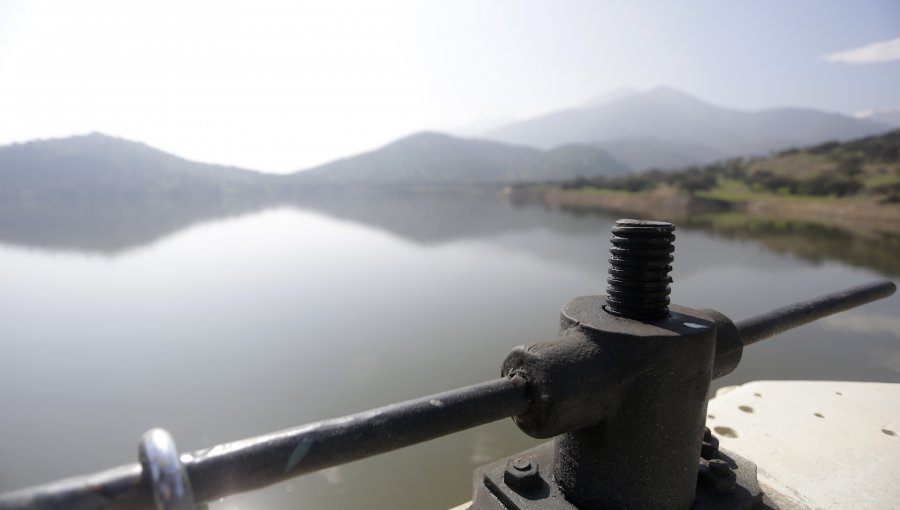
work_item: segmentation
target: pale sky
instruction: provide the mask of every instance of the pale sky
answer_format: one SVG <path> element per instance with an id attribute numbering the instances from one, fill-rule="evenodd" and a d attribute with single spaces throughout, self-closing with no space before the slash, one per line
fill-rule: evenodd
<path id="1" fill-rule="evenodd" d="M 423 1 L 210 1 L 0 0 L 0 144 L 97 131 L 142 142 L 190 159 L 284 173 L 375 148 L 419 130 L 458 130 L 494 119 L 522 118 L 586 102 L 618 87 L 669 85 L 719 105 L 748 109 L 793 105 L 847 113 L 900 106 L 900 1 L 642 2 L 486 0 Z"/>

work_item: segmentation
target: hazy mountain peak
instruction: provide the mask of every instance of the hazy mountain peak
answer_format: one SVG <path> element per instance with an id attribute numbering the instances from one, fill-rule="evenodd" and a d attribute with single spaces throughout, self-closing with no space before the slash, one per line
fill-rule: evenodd
<path id="1" fill-rule="evenodd" d="M 694 100 L 699 102 L 699 99 L 692 95 L 679 89 L 666 85 L 658 85 L 648 89 L 643 93 L 647 96 L 665 97 Z"/>
<path id="2" fill-rule="evenodd" d="M 592 107 L 601 105 L 627 97 L 637 95 L 641 93 L 639 89 L 633 86 L 623 86 L 612 89 L 585 102 L 583 106 L 588 107 Z"/>
<path id="3" fill-rule="evenodd" d="M 22 143 L 0 146 L 0 150 L 45 150 L 48 154 L 87 155 L 100 153 L 109 155 L 111 151 L 117 153 L 133 152 L 145 154 L 154 154 L 170 158 L 182 158 L 151 147 L 144 143 L 110 135 L 97 131 L 93 131 L 69 136 L 32 140 Z"/>
<path id="4" fill-rule="evenodd" d="M 657 102 L 707 104 L 700 99 L 683 91 L 667 85 L 658 85 L 645 90 L 642 90 L 632 86 L 620 87 L 600 95 L 585 103 L 579 108 L 573 110 L 590 109 L 607 106 L 612 104 L 641 102 L 646 103 L 650 101 Z"/>
<path id="5" fill-rule="evenodd" d="M 794 146 L 810 145 L 828 140 L 844 140 L 880 133 L 890 128 L 886 124 L 844 115 L 797 108 L 779 108 L 751 112 L 721 107 L 669 86 L 659 86 L 645 91 L 593 106 L 559 111 L 509 124 L 486 134 L 486 138 L 547 149 L 569 143 L 599 143 L 611 150 L 613 155 L 635 169 L 642 169 L 647 162 L 660 163 L 671 157 L 678 162 L 665 168 L 709 162 L 713 154 L 716 158 L 758 155 Z M 658 140 L 665 144 L 647 143 L 648 140 Z"/>
<path id="6" fill-rule="evenodd" d="M 56 140 L 63 141 L 78 141 L 82 140 L 105 141 L 119 142 L 140 145 L 144 145 L 143 143 L 120 137 L 114 136 L 98 131 L 91 131 L 91 132 L 73 135 L 68 137 L 64 137 L 47 140 L 48 141 L 52 141 Z"/>
<path id="7" fill-rule="evenodd" d="M 693 95 L 669 86 L 658 86 L 650 89 L 643 93 L 638 100 L 671 107 L 702 108 L 714 108 L 714 106 Z"/>
<path id="8" fill-rule="evenodd" d="M 391 145 L 408 141 L 444 141 L 458 139 L 457 137 L 434 131 L 429 131 L 427 130 L 414 133 L 403 137 L 388 145 Z"/>

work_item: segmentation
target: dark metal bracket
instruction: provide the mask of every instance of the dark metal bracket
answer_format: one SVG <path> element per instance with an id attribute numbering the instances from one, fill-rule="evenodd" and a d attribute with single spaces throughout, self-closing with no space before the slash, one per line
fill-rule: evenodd
<path id="1" fill-rule="evenodd" d="M 481 467 L 474 472 L 474 491 L 473 504 L 466 510 L 580 510 L 565 498 L 553 477 L 554 456 L 554 446 L 551 441 L 516 455 Z M 700 458 L 697 465 L 697 483 L 694 504 L 690 510 L 758 510 L 771 509 L 757 480 L 757 468 L 754 463 L 730 451 L 718 448 L 709 459 Z M 626 471 L 629 466 L 622 466 Z"/>
<path id="2" fill-rule="evenodd" d="M 567 501 L 561 492 L 552 475 L 554 450 L 552 442 L 548 442 L 509 458 L 500 460 L 478 468 L 474 473 L 474 494 L 473 503 L 468 510 L 522 510 L 529 509 L 578 510 L 576 506 Z M 522 472 L 519 466 L 526 466 L 528 471 Z"/>

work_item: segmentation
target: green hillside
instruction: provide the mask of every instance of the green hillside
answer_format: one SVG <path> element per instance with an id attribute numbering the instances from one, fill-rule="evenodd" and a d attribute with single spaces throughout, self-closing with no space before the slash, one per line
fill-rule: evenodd
<path id="1" fill-rule="evenodd" d="M 766 158 L 735 159 L 669 172 L 654 170 L 622 177 L 568 180 L 559 184 L 563 189 L 591 191 L 605 190 L 631 193 L 650 192 L 666 186 L 693 196 L 730 202 L 743 202 L 763 199 L 802 200 L 863 200 L 879 204 L 900 203 L 900 129 L 888 133 L 846 142 L 829 142 L 809 147 L 789 149 Z"/>

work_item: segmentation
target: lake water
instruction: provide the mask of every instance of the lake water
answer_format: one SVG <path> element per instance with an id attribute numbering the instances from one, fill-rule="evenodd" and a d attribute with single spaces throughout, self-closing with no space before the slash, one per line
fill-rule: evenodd
<path id="1" fill-rule="evenodd" d="M 574 296 L 605 293 L 609 227 L 621 214 L 581 213 L 508 203 L 493 196 L 330 197 L 274 207 L 177 208 L 166 211 L 29 211 L 0 220 L 0 410 L 0 492 L 137 461 L 136 442 L 144 431 L 157 425 L 171 430 L 183 452 L 496 378 L 506 351 L 516 345 L 555 337 L 560 307 Z M 897 237 L 783 222 L 734 223 L 695 218 L 677 229 L 672 300 L 684 306 L 714 308 L 736 319 L 860 283 L 900 274 Z M 226 499 L 212 508 L 449 508 L 470 498 L 472 468 L 537 444 L 506 420 L 395 452 L 303 477 L 270 488 Z M 761 379 L 820 379 L 900 382 L 900 298 L 894 297 L 799 329 L 747 349 L 740 367 L 715 387 Z"/>

